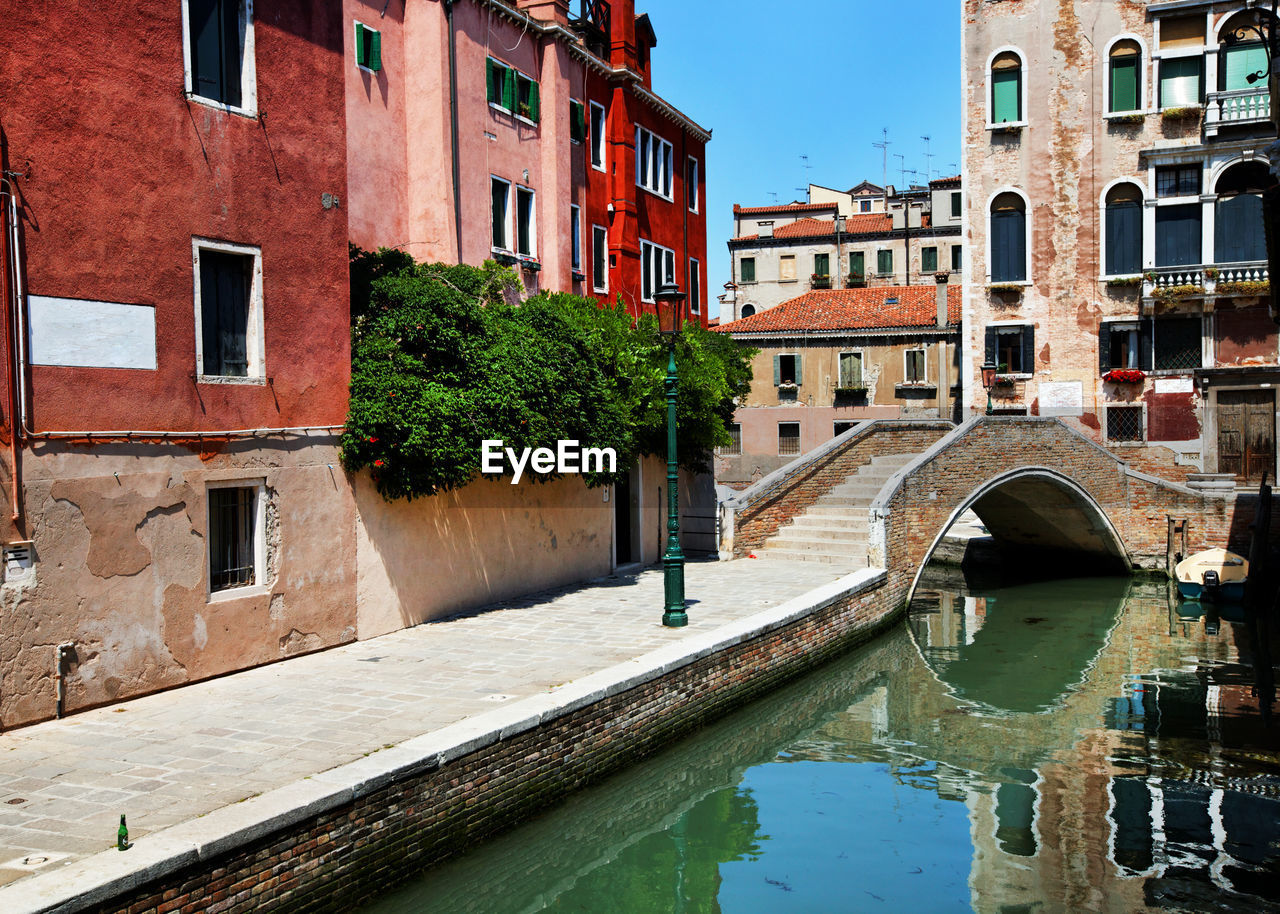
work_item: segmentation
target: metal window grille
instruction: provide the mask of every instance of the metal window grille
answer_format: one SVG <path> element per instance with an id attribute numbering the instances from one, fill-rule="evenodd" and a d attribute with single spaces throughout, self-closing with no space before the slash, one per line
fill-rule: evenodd
<path id="1" fill-rule="evenodd" d="M 1129 407 L 1108 407 L 1107 412 L 1107 437 L 1109 441 L 1143 441 L 1142 414 L 1142 407 L 1127 406 Z"/>
<path id="2" fill-rule="evenodd" d="M 1157 319 L 1154 328 L 1154 368 L 1158 370 L 1174 370 L 1199 368 L 1201 364 L 1201 341 L 1202 331 L 1200 317 Z"/>
<path id="3" fill-rule="evenodd" d="M 717 448 L 717 454 L 723 456 L 738 456 L 742 454 L 741 430 L 741 425 L 736 423 L 729 425 L 728 430 L 731 440 L 730 444 L 723 447 Z"/>
<path id="4" fill-rule="evenodd" d="M 210 590 L 217 591 L 255 583 L 255 548 L 254 539 L 256 515 L 256 489 L 252 487 L 240 488 L 217 488 L 209 490 Z"/>
<path id="5" fill-rule="evenodd" d="M 778 430 L 779 455 L 787 456 L 800 454 L 800 434 L 799 423 L 779 423 Z"/>

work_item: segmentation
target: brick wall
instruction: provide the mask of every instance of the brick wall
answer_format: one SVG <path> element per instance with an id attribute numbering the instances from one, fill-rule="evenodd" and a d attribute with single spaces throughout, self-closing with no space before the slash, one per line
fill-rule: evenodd
<path id="1" fill-rule="evenodd" d="M 429 771 L 419 773 L 303 823 L 219 857 L 173 873 L 107 903 L 82 909 L 95 912 L 237 914 L 241 912 L 344 912 L 407 877 L 513 825 L 580 788 L 660 750 L 675 739 L 869 639 L 895 618 L 894 605 L 884 600 L 883 578 L 874 578 L 795 621 Z"/>

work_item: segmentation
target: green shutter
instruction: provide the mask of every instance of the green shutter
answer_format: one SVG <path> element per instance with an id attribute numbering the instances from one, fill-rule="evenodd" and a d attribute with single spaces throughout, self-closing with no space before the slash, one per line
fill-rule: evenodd
<path id="1" fill-rule="evenodd" d="M 1160 60 L 1160 108 L 1193 106 L 1199 104 L 1201 96 L 1201 69 L 1204 59 L 1200 57 L 1185 57 Z"/>
<path id="2" fill-rule="evenodd" d="M 850 253 L 850 266 L 849 268 L 850 278 L 860 280 L 864 278 L 865 274 L 865 253 L 860 251 Z"/>
<path id="3" fill-rule="evenodd" d="M 487 100 L 491 103 L 498 103 L 501 99 L 497 76 L 497 70 L 492 59 L 486 59 L 487 81 Z"/>
<path id="4" fill-rule="evenodd" d="M 744 283 L 752 282 L 756 281 L 755 261 L 754 258 L 742 258 L 740 261 L 740 281 Z"/>
<path id="5" fill-rule="evenodd" d="M 500 67 L 500 76 L 502 84 L 502 98 L 501 105 L 509 111 L 515 112 L 516 108 L 516 74 L 514 70 L 504 67 Z"/>
<path id="6" fill-rule="evenodd" d="M 824 253 L 814 254 L 814 274 L 820 277 L 824 277 L 829 276 L 830 271 L 829 262 L 829 254 Z"/>
<path id="7" fill-rule="evenodd" d="M 795 356 L 795 370 L 796 378 L 795 382 L 797 386 L 802 386 L 803 372 L 803 368 L 802 355 L 798 353 Z"/>
<path id="8" fill-rule="evenodd" d="M 571 140 L 581 142 L 585 139 L 586 131 L 584 106 L 581 102 L 570 100 L 570 130 Z"/>
<path id="9" fill-rule="evenodd" d="M 1260 80 L 1252 84 L 1248 82 L 1246 77 L 1251 74 L 1268 70 L 1266 49 L 1261 45 L 1229 48 L 1225 49 L 1225 73 L 1222 87 L 1225 91 L 1248 89 L 1255 89 L 1261 92 L 1266 90 L 1266 80 Z"/>
<path id="10" fill-rule="evenodd" d="M 938 268 L 937 247 L 927 247 L 922 249 L 922 271 L 926 273 L 936 272 Z"/>
<path id="11" fill-rule="evenodd" d="M 780 386 L 781 382 L 780 361 L 781 356 L 776 354 L 773 356 L 774 374 L 774 387 Z"/>
<path id="12" fill-rule="evenodd" d="M 881 250 L 877 252 L 877 272 L 881 274 L 891 274 L 893 271 L 893 252 L 890 250 Z"/>
<path id="13" fill-rule="evenodd" d="M 992 123 L 1020 122 L 1021 68 L 1007 68 L 992 71 Z"/>
<path id="14" fill-rule="evenodd" d="M 381 70 L 381 54 L 380 50 L 381 40 L 380 32 L 370 30 L 370 45 L 369 62 L 367 65 L 369 69 L 376 72 Z"/>
<path id="15" fill-rule="evenodd" d="M 1138 55 L 1111 58 L 1111 88 L 1110 111 L 1114 113 L 1138 110 Z"/>
<path id="16" fill-rule="evenodd" d="M 368 66 L 367 60 L 365 40 L 365 28 L 361 23 L 356 23 L 355 28 L 355 39 L 357 64 L 361 66 Z"/>
<path id="17" fill-rule="evenodd" d="M 529 119 L 538 124 L 540 118 L 539 87 L 538 82 L 530 81 L 529 86 Z"/>

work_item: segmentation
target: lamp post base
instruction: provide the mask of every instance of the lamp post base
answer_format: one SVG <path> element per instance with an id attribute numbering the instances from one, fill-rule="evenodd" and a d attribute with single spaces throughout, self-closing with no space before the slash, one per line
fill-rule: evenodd
<path id="1" fill-rule="evenodd" d="M 670 551 L 663 557 L 664 575 L 665 609 L 662 619 L 662 624 L 667 627 L 685 627 L 688 623 L 688 617 L 685 611 L 684 578 L 684 557 L 678 550 L 674 554 Z"/>

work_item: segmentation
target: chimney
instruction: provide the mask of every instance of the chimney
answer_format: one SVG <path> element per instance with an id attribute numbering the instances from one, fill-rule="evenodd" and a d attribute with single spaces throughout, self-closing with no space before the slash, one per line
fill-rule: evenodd
<path id="1" fill-rule="evenodd" d="M 936 291 L 936 309 L 937 325 L 945 328 L 948 324 L 948 289 L 949 273 L 945 271 L 939 271 L 935 273 Z"/>
<path id="2" fill-rule="evenodd" d="M 569 21 L 569 0 L 517 0 L 516 5 L 518 9 L 526 13 L 534 19 L 546 23 L 553 23 L 563 26 L 567 26 Z"/>
<path id="3" fill-rule="evenodd" d="M 758 233 L 761 238 L 773 237 L 774 233 L 774 221 L 763 221 L 758 223 Z"/>

